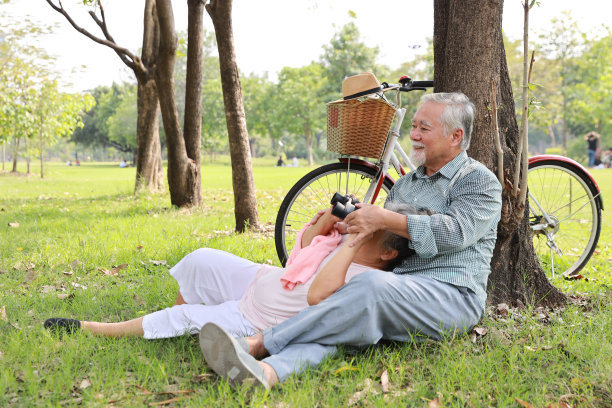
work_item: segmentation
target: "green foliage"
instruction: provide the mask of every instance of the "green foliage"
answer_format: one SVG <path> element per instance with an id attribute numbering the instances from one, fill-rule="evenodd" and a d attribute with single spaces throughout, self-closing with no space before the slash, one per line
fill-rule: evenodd
<path id="1" fill-rule="evenodd" d="M 358 28 L 354 22 L 349 22 L 340 29 L 332 38 L 329 45 L 322 46 L 324 51 L 321 59 L 324 69 L 324 74 L 327 80 L 324 91 L 322 94 L 323 100 L 327 102 L 338 99 L 341 95 L 341 84 L 344 78 L 353 75 L 359 74 L 365 72 L 372 72 L 376 73 L 378 71 L 376 61 L 379 51 L 378 47 L 368 47 L 362 42 Z"/>

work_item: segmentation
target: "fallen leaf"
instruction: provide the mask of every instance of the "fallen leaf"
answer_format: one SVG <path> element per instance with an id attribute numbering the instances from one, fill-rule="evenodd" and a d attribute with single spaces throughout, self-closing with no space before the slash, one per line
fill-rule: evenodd
<path id="1" fill-rule="evenodd" d="M 388 374 L 387 370 L 384 370 L 381 375 L 381 381 L 382 391 L 383 393 L 387 393 L 389 390 L 389 381 Z"/>
<path id="2" fill-rule="evenodd" d="M 138 245 L 137 248 L 137 250 L 142 250 L 143 248 L 143 246 L 142 245 Z"/>
<path id="3" fill-rule="evenodd" d="M 148 406 L 152 406 L 167 405 L 178 401 L 182 399 L 181 397 L 175 397 L 170 399 L 158 402 L 153 402 L 148 404 Z"/>
<path id="4" fill-rule="evenodd" d="M 439 397 L 436 397 L 436 398 L 428 402 L 428 408 L 440 408 L 443 406 L 441 402 Z"/>
<path id="5" fill-rule="evenodd" d="M 200 383 L 206 381 L 213 376 L 209 373 L 201 373 L 203 374 L 196 375 L 193 377 L 193 381 L 197 383 Z"/>
<path id="6" fill-rule="evenodd" d="M 118 276 L 118 273 L 116 269 L 111 269 L 111 270 L 104 268 L 99 267 L 98 270 L 98 271 L 103 273 L 103 275 L 108 276 Z"/>
<path id="7" fill-rule="evenodd" d="M 506 317 L 508 317 L 508 308 L 507 304 L 503 303 L 499 304 L 498 304 L 495 310 L 496 314 L 505 318 Z"/>
<path id="8" fill-rule="evenodd" d="M 55 291 L 56 288 L 53 286 L 47 285 L 43 285 L 41 289 L 41 293 L 48 293 L 52 291 Z"/>
<path id="9" fill-rule="evenodd" d="M 341 374 L 346 371 L 359 371 L 359 369 L 358 368 L 347 365 L 339 368 L 332 374 L 337 375 Z"/>
<path id="10" fill-rule="evenodd" d="M 6 315 L 6 306 L 2 306 L 0 309 L 0 320 L 8 322 L 8 319 Z"/>
<path id="11" fill-rule="evenodd" d="M 515 401 L 521 405 L 526 408 L 536 408 L 535 406 L 529 403 L 524 401 L 517 398 L 515 398 Z"/>
<path id="12" fill-rule="evenodd" d="M 17 228 L 21 225 L 17 222 L 9 222 L 8 225 L 9 227 L 13 228 Z"/>
<path id="13" fill-rule="evenodd" d="M 478 327 L 474 327 L 474 332 L 480 336 L 483 336 L 487 334 L 488 330 L 485 328 Z"/>
<path id="14" fill-rule="evenodd" d="M 3 270 L 0 269 L 0 274 L 4 274 L 9 273 L 7 271 Z"/>
<path id="15" fill-rule="evenodd" d="M 89 379 L 85 379 L 83 380 L 82 380 L 79 386 L 80 389 L 85 389 L 91 386 L 92 384 L 90 380 Z"/>
<path id="16" fill-rule="evenodd" d="M 70 299 L 74 298 L 74 294 L 73 293 L 69 294 L 63 293 L 61 294 L 57 294 L 57 297 L 61 300 Z"/>

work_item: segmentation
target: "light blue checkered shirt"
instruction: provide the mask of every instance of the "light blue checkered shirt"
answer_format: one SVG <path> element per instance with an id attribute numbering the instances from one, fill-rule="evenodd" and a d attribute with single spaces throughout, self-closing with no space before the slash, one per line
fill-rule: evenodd
<path id="1" fill-rule="evenodd" d="M 387 201 L 407 203 L 433 210 L 435 215 L 407 215 L 407 228 L 411 238 L 410 247 L 416 251 L 417 256 L 410 257 L 392 272 L 399 274 L 414 274 L 425 275 L 440 281 L 471 289 L 477 295 L 484 310 L 486 300 L 486 288 L 501 209 L 501 186 L 494 174 L 480 163 L 468 157 L 467 153 L 463 152 L 432 176 L 427 176 L 422 166 L 402 177 L 395 183 L 388 196 Z"/>

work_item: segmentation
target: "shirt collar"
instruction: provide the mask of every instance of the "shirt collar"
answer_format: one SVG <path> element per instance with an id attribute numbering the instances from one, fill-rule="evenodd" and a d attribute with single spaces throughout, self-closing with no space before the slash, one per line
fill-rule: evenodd
<path id="1" fill-rule="evenodd" d="M 442 176 L 450 180 L 464 165 L 468 160 L 467 152 L 463 151 L 453 159 L 430 177 L 435 178 Z M 419 166 L 414 173 L 416 177 L 420 178 L 424 178 L 428 177 L 425 172 L 425 168 L 423 166 Z"/>

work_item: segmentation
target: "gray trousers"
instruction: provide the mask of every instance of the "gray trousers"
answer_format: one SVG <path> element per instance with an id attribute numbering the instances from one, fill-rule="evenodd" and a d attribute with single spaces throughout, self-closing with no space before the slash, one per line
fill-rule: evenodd
<path id="1" fill-rule="evenodd" d="M 264 346 L 271 355 L 262 360 L 274 368 L 281 382 L 294 373 L 300 372 L 309 367 L 318 365 L 324 358 L 335 353 L 338 345 L 365 346 L 377 343 L 381 339 L 405 342 L 418 341 L 429 338 L 438 340 L 454 332 L 462 333 L 471 329 L 482 318 L 483 310 L 476 296 L 472 291 L 435 280 L 424 276 L 404 275 L 372 270 L 356 276 L 335 293 L 317 305 L 308 307 L 295 316 L 278 325 L 264 331 Z"/>

